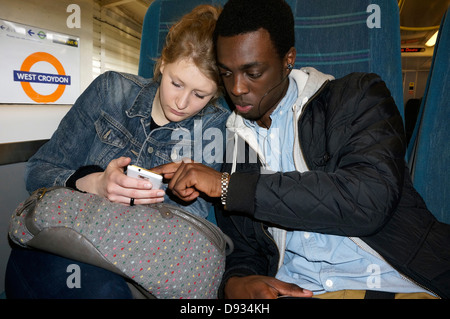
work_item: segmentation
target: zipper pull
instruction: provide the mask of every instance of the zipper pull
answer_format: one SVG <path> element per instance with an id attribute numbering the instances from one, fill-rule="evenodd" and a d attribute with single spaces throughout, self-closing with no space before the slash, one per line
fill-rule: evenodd
<path id="1" fill-rule="evenodd" d="M 25 200 L 21 208 L 17 210 L 16 215 L 16 216 L 20 216 L 26 209 L 32 205 L 35 205 L 45 194 L 47 190 L 46 188 L 40 188 L 33 192 L 33 193 L 29 198 Z"/>
<path id="2" fill-rule="evenodd" d="M 163 219 L 169 219 L 173 218 L 173 214 L 170 209 L 162 204 L 155 204 L 154 207 L 156 207 L 159 211 Z"/>

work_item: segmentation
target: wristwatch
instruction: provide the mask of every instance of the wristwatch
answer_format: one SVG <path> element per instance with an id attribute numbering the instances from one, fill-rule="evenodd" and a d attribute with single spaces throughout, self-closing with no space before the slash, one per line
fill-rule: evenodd
<path id="1" fill-rule="evenodd" d="M 230 178 L 230 174 L 227 172 L 223 172 L 221 178 L 221 203 L 224 205 L 226 205 L 227 195 L 229 182 Z"/>

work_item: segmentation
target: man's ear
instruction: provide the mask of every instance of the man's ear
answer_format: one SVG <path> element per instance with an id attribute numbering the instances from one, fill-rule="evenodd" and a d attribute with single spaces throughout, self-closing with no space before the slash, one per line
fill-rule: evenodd
<path id="1" fill-rule="evenodd" d="M 289 51 L 286 54 L 284 59 L 287 66 L 288 65 L 294 66 L 296 58 L 296 51 L 295 47 L 291 47 Z"/>

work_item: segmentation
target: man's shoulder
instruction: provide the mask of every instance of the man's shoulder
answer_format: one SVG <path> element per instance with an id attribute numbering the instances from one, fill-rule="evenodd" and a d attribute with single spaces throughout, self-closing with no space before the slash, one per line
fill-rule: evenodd
<path id="1" fill-rule="evenodd" d="M 374 84 L 383 82 L 380 76 L 375 73 L 359 72 L 353 72 L 329 82 L 331 85 L 344 88 L 349 88 L 353 89 L 358 88 L 363 89 L 368 87 Z"/>
<path id="2" fill-rule="evenodd" d="M 329 82 L 328 84 L 327 91 L 323 96 L 326 100 L 327 109 L 329 114 L 340 115 L 346 117 L 360 116 L 370 109 L 375 107 L 383 109 L 387 115 L 393 112 L 391 110 L 396 110 L 395 103 L 388 88 L 380 76 L 374 73 L 369 73 L 355 72 Z"/>
<path id="3" fill-rule="evenodd" d="M 363 100 L 371 101 L 375 99 L 385 99 L 391 96 L 390 92 L 386 86 L 385 82 L 381 78 L 380 76 L 374 73 L 354 72 L 344 76 L 328 82 L 325 97 L 330 101 L 336 101 L 340 104 L 346 104 L 350 103 L 356 106 Z"/>

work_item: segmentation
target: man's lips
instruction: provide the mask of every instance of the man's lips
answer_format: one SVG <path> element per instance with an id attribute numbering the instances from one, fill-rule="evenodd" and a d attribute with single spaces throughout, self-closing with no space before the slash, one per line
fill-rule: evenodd
<path id="1" fill-rule="evenodd" d="M 253 107 L 253 105 L 243 105 L 235 104 L 236 110 L 240 113 L 248 113 Z"/>

